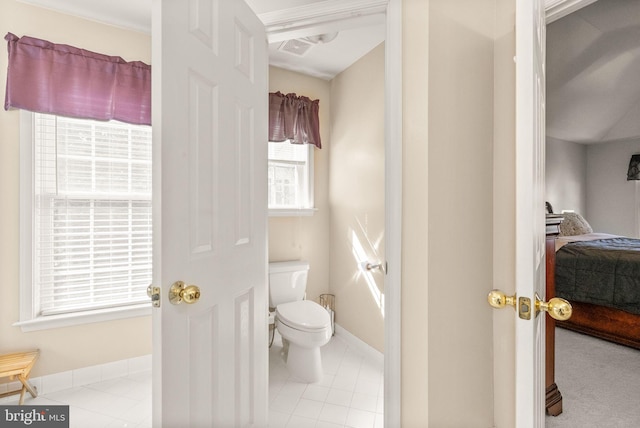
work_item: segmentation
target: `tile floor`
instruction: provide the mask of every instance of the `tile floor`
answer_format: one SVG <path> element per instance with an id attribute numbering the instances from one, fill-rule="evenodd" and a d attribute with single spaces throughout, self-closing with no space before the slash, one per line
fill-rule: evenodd
<path id="1" fill-rule="evenodd" d="M 34 399 L 27 393 L 25 397 L 25 404 L 38 405 L 70 405 L 70 415 L 69 419 L 71 428 L 113 428 L 117 427 L 138 428 L 151 428 L 151 371 L 143 371 L 134 374 L 41 395 Z M 0 403 L 5 405 L 18 404 L 19 395 L 3 398 Z"/>
<path id="2" fill-rule="evenodd" d="M 324 378 L 316 384 L 301 383 L 290 377 L 281 355 L 282 344 L 278 334 L 270 350 L 269 427 L 282 428 L 330 427 L 383 428 L 383 367 L 381 362 L 364 356 L 352 348 L 339 336 L 334 336 L 328 344 L 322 348 Z M 151 374 L 148 370 L 126 376 L 41 395 L 34 399 L 27 394 L 24 404 L 45 405 L 70 405 L 70 427 L 75 428 L 112 428 L 116 427 L 139 428 L 151 427 Z M 0 404 L 17 404 L 18 396 L 12 396 L 0 400 Z"/>
<path id="3" fill-rule="evenodd" d="M 366 357 L 352 348 L 338 335 L 334 336 L 328 344 L 321 348 L 324 377 L 320 382 L 313 384 L 300 383 L 289 376 L 281 355 L 282 345 L 280 338 L 277 334 L 270 351 L 269 427 L 282 428 L 305 428 L 309 427 L 324 428 L 352 427 L 357 428 L 383 428 L 383 363 Z"/>

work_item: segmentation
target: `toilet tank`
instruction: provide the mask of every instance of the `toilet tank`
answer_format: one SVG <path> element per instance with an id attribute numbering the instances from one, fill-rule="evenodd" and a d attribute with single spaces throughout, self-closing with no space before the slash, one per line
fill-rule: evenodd
<path id="1" fill-rule="evenodd" d="M 306 289 L 309 266 L 307 261 L 297 260 L 299 261 L 269 262 L 269 301 L 270 307 L 274 308 L 281 304 L 296 301 L 303 300 Z"/>

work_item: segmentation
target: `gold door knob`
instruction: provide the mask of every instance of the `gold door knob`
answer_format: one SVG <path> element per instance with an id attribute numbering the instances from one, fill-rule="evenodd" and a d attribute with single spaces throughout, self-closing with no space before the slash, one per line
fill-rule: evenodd
<path id="1" fill-rule="evenodd" d="M 194 285 L 185 286 L 185 283 L 181 281 L 176 281 L 170 288 L 169 293 L 169 297 L 170 303 L 176 305 L 184 302 L 188 304 L 192 304 L 198 301 L 200 297 L 200 288 Z"/>
<path id="2" fill-rule="evenodd" d="M 566 300 L 558 297 L 554 297 L 547 302 L 541 301 L 536 294 L 536 314 L 541 311 L 546 311 L 552 318 L 556 320 L 563 321 L 567 320 L 571 317 L 572 313 L 572 307 L 570 303 Z"/>
<path id="3" fill-rule="evenodd" d="M 497 309 L 501 309 L 507 306 L 512 306 L 515 310 L 516 306 L 516 296 L 508 296 L 500 290 L 495 289 L 488 293 L 487 299 L 490 306 Z"/>

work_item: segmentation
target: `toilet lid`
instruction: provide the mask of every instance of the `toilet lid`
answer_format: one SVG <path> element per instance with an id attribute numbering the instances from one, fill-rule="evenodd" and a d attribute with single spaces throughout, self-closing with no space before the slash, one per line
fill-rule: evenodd
<path id="1" fill-rule="evenodd" d="M 306 300 L 279 304 L 276 309 L 276 314 L 278 319 L 285 324 L 293 328 L 306 331 L 315 331 L 324 329 L 330 326 L 331 321 L 328 312 L 320 305 L 312 301 Z"/>

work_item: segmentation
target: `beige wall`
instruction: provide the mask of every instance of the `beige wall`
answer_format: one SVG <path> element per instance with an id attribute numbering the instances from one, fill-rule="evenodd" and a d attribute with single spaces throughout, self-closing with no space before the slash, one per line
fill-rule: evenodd
<path id="1" fill-rule="evenodd" d="M 429 414 L 432 407 L 429 401 L 429 355 L 430 343 L 428 333 L 429 321 L 427 304 L 429 296 L 429 282 L 426 274 L 430 267 L 427 245 L 429 237 L 428 222 L 429 218 L 428 163 L 430 153 L 428 149 L 429 109 L 429 24 L 430 2 L 422 0 L 402 0 L 403 14 L 403 112 L 403 146 L 402 259 L 401 320 L 402 326 L 401 371 L 401 410 L 402 426 L 408 428 L 429 427 Z"/>
<path id="2" fill-rule="evenodd" d="M 320 100 L 319 118 L 322 149 L 314 149 L 314 194 L 316 211 L 312 217 L 269 217 L 269 261 L 279 261 L 303 259 L 309 261 L 310 269 L 307 287 L 307 298 L 317 301 L 319 295 L 327 292 L 329 277 L 329 204 L 328 200 L 329 184 L 329 154 L 331 149 L 330 138 L 330 108 L 331 104 L 330 83 L 324 80 L 270 66 L 269 87 L 270 92 L 295 93 Z"/>
<path id="3" fill-rule="evenodd" d="M 493 250 L 494 288 L 500 289 L 511 295 L 515 293 L 515 103 L 515 65 L 513 59 L 515 52 L 515 0 L 497 0 L 497 4 L 494 67 L 495 71 L 494 100 L 494 242 Z M 494 414 L 496 427 L 515 427 L 515 348 L 515 317 L 513 311 L 494 311 Z"/>
<path id="4" fill-rule="evenodd" d="M 348 331 L 381 352 L 384 350 L 384 322 L 383 311 L 384 275 L 378 270 L 365 274 L 359 268 L 358 262 L 366 260 L 377 262 L 385 260 L 384 249 L 384 70 L 385 49 L 381 44 L 331 81 L 331 153 L 329 166 L 330 186 L 329 192 L 331 240 L 329 289 L 336 297 L 336 322 Z"/>
<path id="5" fill-rule="evenodd" d="M 403 249 L 402 319 L 403 323 L 402 399 L 403 427 L 493 427 L 493 371 L 492 312 L 486 303 L 486 293 L 492 288 L 493 194 L 493 147 L 495 0 L 460 0 L 404 0 L 404 92 Z"/>
<path id="6" fill-rule="evenodd" d="M 0 301 L 0 353 L 38 347 L 41 351 L 41 357 L 34 369 L 33 376 L 39 376 L 143 355 L 151 353 L 150 317 L 146 317 L 25 333 L 19 328 L 11 325 L 19 319 L 19 175 L 19 112 L 0 110 L 0 193 L 3 205 L 0 215 L 0 276 L 3 297 Z M 128 60 L 140 60 L 149 63 L 151 51 L 149 36 L 119 29 L 29 6 L 14 0 L 0 0 L 0 27 L 4 33 L 11 32 L 19 36 L 27 35 L 61 43 L 68 44 L 106 54 L 121 56 Z M 0 98 L 4 101 L 7 63 L 6 43 L 3 45 L 0 61 Z"/>

